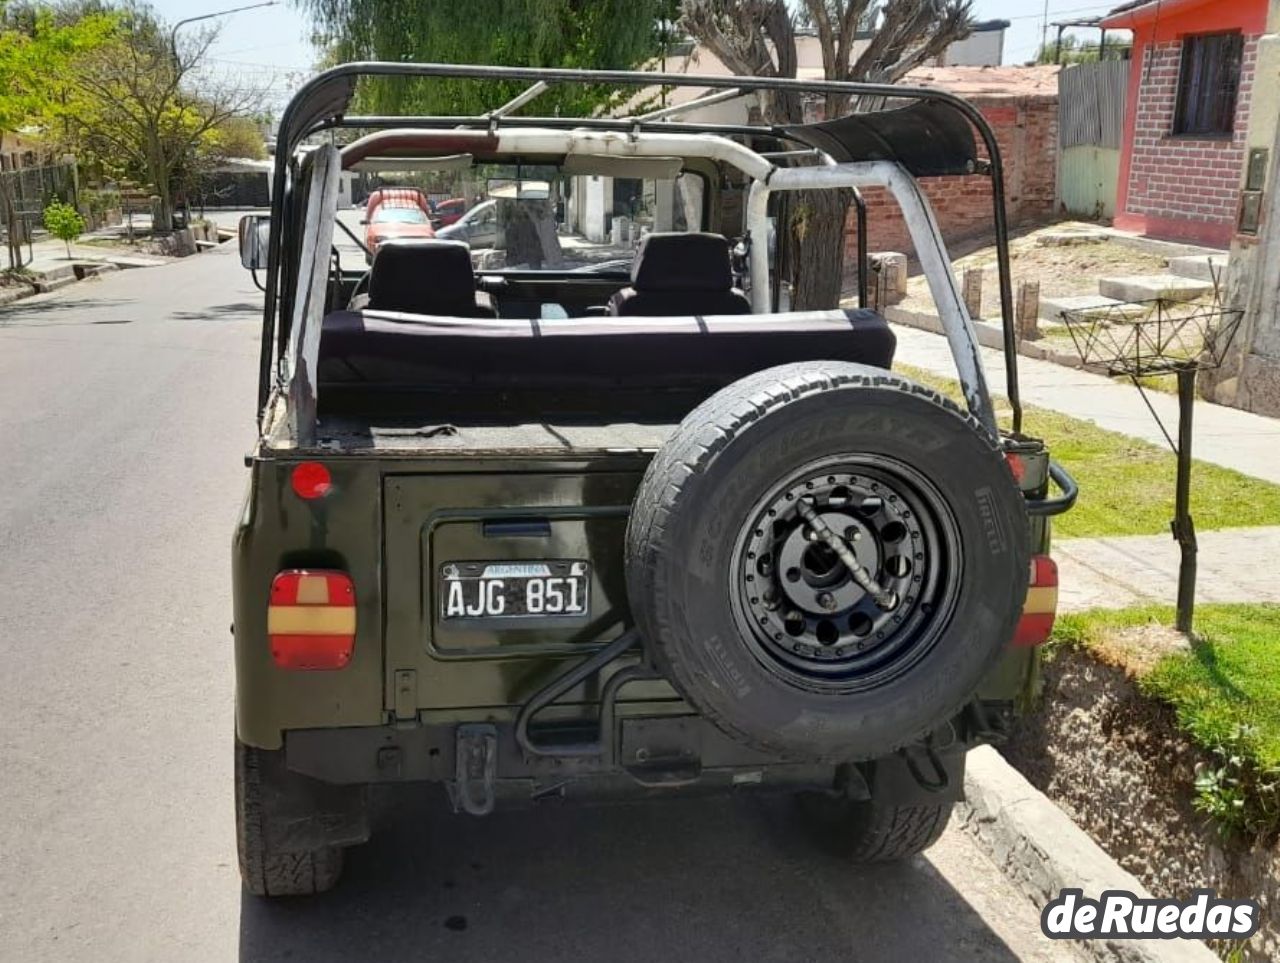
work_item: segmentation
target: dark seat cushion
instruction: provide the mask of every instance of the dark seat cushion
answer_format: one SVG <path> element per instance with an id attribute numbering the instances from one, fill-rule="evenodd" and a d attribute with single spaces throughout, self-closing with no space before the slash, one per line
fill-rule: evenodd
<path id="1" fill-rule="evenodd" d="M 711 314 L 750 314 L 750 303 L 742 292 L 734 287 L 728 241 L 721 235 L 706 233 L 653 233 L 643 238 L 632 267 L 632 285 L 618 292 L 610 301 L 610 312 L 617 316 L 669 316 Z"/>
<path id="2" fill-rule="evenodd" d="M 465 317 L 493 317 L 495 313 L 487 297 L 478 296 L 469 247 L 463 242 L 422 238 L 402 238 L 383 241 L 376 249 L 370 273 L 367 306 L 373 310 Z"/>
<path id="3" fill-rule="evenodd" d="M 698 387 L 717 388 L 761 369 L 796 361 L 842 360 L 890 368 L 896 341 L 884 318 L 868 309 L 752 316 L 651 318 L 642 320 L 603 318 L 541 320 L 425 317 L 373 311 L 333 313 L 324 319 L 318 371 L 323 404 L 324 385 L 366 385 L 420 390 L 463 388 L 544 388 L 617 387 L 647 389 Z"/>

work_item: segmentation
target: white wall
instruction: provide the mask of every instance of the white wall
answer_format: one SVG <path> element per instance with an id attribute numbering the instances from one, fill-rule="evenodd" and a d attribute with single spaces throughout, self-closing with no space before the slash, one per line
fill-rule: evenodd
<path id="1" fill-rule="evenodd" d="M 940 66 L 991 66 L 1000 65 L 1003 57 L 1004 30 L 989 30 L 991 31 L 976 32 L 964 39 L 951 44 L 946 50 L 941 58 Z"/>

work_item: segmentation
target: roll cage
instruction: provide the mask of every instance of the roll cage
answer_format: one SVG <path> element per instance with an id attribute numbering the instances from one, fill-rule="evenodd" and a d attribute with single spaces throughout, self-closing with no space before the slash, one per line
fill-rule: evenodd
<path id="1" fill-rule="evenodd" d="M 1006 388 L 1015 436 L 1022 424 L 1002 165 L 998 143 L 988 123 L 972 104 L 945 91 L 923 87 L 771 78 L 418 63 L 358 62 L 335 67 L 313 78 L 292 98 L 281 118 L 273 174 L 271 217 L 259 376 L 260 419 L 276 386 L 282 387 L 313 429 L 319 318 L 314 302 L 322 303 L 331 255 L 319 249 L 312 225 L 322 223 L 324 237 L 332 236 L 333 212 L 324 210 L 313 182 L 326 178 L 336 183 L 337 169 L 370 154 L 377 141 L 411 130 L 415 143 L 432 145 L 442 154 L 479 153 L 705 157 L 734 167 L 750 181 L 746 213 L 753 312 L 772 311 L 766 212 L 770 195 L 780 191 L 852 188 L 859 220 L 859 298 L 866 300 L 866 207 L 858 188 L 873 186 L 888 189 L 899 203 L 938 309 L 969 410 L 995 435 L 997 428 L 973 326 L 954 278 L 941 235 L 916 177 L 979 175 L 990 178 L 1003 330 Z M 474 116 L 350 116 L 346 115 L 361 76 L 518 81 L 531 84 L 521 95 L 487 113 Z M 683 111 L 752 93 L 773 91 L 800 94 L 844 94 L 878 103 L 907 103 L 807 125 L 735 125 L 686 122 L 672 119 Z M 713 91 L 695 101 L 634 116 L 578 118 L 512 116 L 513 111 L 536 99 L 549 85 L 574 83 L 630 88 L 699 88 Z M 309 137 L 340 128 L 381 132 L 366 136 L 309 164 L 297 152 Z M 752 145 L 763 139 L 793 146 L 789 149 L 757 151 Z M 817 165 L 791 166 L 792 159 L 818 159 Z M 977 155 L 975 130 L 987 155 Z"/>

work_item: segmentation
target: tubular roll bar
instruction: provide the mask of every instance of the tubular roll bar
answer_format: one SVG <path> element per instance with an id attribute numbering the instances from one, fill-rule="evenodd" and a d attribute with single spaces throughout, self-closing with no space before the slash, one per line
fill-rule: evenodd
<path id="1" fill-rule="evenodd" d="M 940 89 L 854 82 L 727 76 L 706 76 L 638 71 L 612 71 L 422 63 L 358 62 L 333 67 L 308 81 L 289 102 L 281 118 L 273 177 L 272 220 L 278 227 L 270 232 L 259 380 L 259 408 L 260 418 L 269 397 L 273 368 L 285 349 L 282 338 L 276 349 L 276 309 L 282 288 L 290 298 L 293 279 L 281 260 L 281 228 L 296 212 L 286 177 L 296 148 L 310 135 L 331 127 L 420 126 L 487 127 L 494 124 L 562 129 L 591 129 L 733 134 L 796 141 L 774 126 L 689 125 L 668 120 L 647 121 L 637 118 L 531 118 L 482 116 L 439 118 L 344 117 L 360 77 L 393 76 L 420 78 L 520 81 L 530 84 L 574 83 L 634 87 L 664 86 L 741 92 L 779 91 L 932 102 L 948 106 L 962 115 L 980 135 L 990 163 L 983 172 L 991 178 L 999 280 L 1007 395 L 1012 408 L 1014 434 L 1021 432 L 1022 413 L 1018 377 L 1003 167 L 995 133 L 977 108 L 964 99 Z"/>

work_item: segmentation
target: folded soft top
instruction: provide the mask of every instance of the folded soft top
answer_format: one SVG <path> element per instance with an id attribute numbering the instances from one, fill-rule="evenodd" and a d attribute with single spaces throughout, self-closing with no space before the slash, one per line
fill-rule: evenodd
<path id="1" fill-rule="evenodd" d="M 869 309 L 746 316 L 589 318 L 540 320 L 436 317 L 373 311 L 344 311 L 329 315 L 324 322 L 319 361 L 320 400 L 323 406 L 325 385 L 394 387 L 427 390 L 459 388 L 529 389 L 594 387 L 647 388 L 717 387 L 772 366 L 799 361 L 840 360 L 890 368 L 896 341 L 884 318 Z"/>

